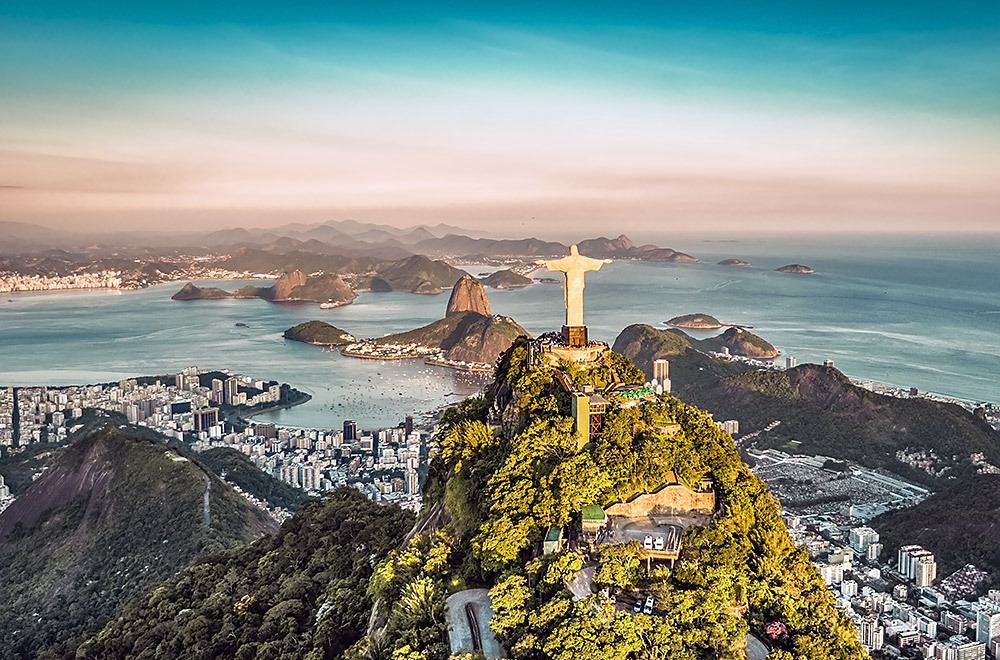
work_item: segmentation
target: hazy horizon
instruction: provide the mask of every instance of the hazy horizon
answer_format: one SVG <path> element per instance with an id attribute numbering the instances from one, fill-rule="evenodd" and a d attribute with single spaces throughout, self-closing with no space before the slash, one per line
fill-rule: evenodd
<path id="1" fill-rule="evenodd" d="M 193 231 L 346 219 L 403 226 L 444 223 L 509 235 L 724 233 L 728 232 L 1000 232 L 1000 69 L 1000 7 L 990 3 L 941 6 L 931 3 L 810 7 L 778 2 L 763 10 L 736 3 L 689 7 L 508 4 L 493 8 L 399 3 L 378 8 L 255 4 L 86 5 L 44 2 L 8 4 L 0 13 L 0 57 L 14 65 L 0 70 L 0 221 L 18 221 L 67 230 L 148 230 Z"/>

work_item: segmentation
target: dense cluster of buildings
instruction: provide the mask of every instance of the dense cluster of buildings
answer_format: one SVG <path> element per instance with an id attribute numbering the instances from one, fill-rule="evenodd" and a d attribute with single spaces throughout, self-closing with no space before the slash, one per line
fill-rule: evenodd
<path id="1" fill-rule="evenodd" d="M 867 523 L 876 515 L 890 509 L 912 506 L 928 496 L 927 489 L 881 470 L 873 470 L 819 456 L 796 456 L 773 450 L 747 449 L 755 463 L 754 472 L 764 480 L 782 503 L 786 524 L 795 544 L 805 547 L 826 584 L 855 624 L 860 642 L 877 658 L 914 658 L 944 660 L 981 660 L 1000 657 L 1000 591 L 991 591 L 987 597 L 975 598 L 987 574 L 970 564 L 946 576 L 939 576 L 939 565 L 933 553 L 918 545 L 904 545 L 891 554 L 885 552 L 878 531 Z"/>
<path id="2" fill-rule="evenodd" d="M 412 417 L 398 428 L 359 430 L 355 421 L 345 421 L 342 429 L 311 429 L 279 427 L 272 423 L 255 423 L 241 431 L 197 440 L 191 447 L 199 452 L 216 447 L 227 447 L 242 452 L 261 469 L 284 482 L 315 495 L 346 485 L 352 486 L 377 501 L 397 504 L 417 511 L 420 505 L 421 472 L 426 458 L 426 435 L 412 427 Z"/>
<path id="3" fill-rule="evenodd" d="M 414 429 L 411 416 L 397 428 L 359 431 L 355 422 L 347 422 L 338 430 L 282 428 L 270 423 L 242 424 L 237 416 L 288 404 L 289 388 L 242 375 L 219 372 L 201 373 L 197 367 L 190 367 L 169 378 L 126 379 L 117 383 L 85 386 L 8 388 L 0 389 L 0 445 L 15 453 L 34 443 L 63 441 L 81 426 L 85 410 L 98 410 L 120 414 L 130 423 L 152 429 L 168 437 L 188 443 L 195 451 L 227 446 L 247 455 L 259 468 L 281 480 L 315 495 L 349 484 L 378 501 L 395 502 L 412 509 L 419 509 L 421 477 L 426 461 L 426 434 Z"/>
<path id="4" fill-rule="evenodd" d="M 904 545 L 892 556 L 885 556 L 878 531 L 845 515 L 796 516 L 786 514 L 786 523 L 795 543 L 806 548 L 827 585 L 837 598 L 839 606 L 854 620 L 860 642 L 876 656 L 949 660 L 983 660 L 988 657 L 996 658 L 1000 649 L 1000 591 L 992 591 L 976 600 L 975 593 L 987 575 L 970 564 L 939 581 L 935 555 L 919 545 Z"/>
<path id="5" fill-rule="evenodd" d="M 13 270 L 0 271 L 0 293 L 30 292 L 78 289 L 137 289 L 163 282 L 197 279 L 272 279 L 281 275 L 270 273 L 259 274 L 248 271 L 235 271 L 209 265 L 222 258 L 222 255 L 200 255 L 202 256 L 157 257 L 155 268 L 146 268 L 151 264 L 143 260 L 136 260 L 134 269 L 124 270 L 99 269 L 98 264 L 82 265 L 79 271 L 62 275 L 53 274 L 45 275 L 21 273 Z"/>
<path id="6" fill-rule="evenodd" d="M 189 367 L 171 379 L 124 379 L 115 384 L 57 387 L 5 388 L 0 395 L 0 445 L 16 449 L 33 443 L 63 440 L 78 427 L 79 419 L 88 408 L 122 414 L 131 423 L 149 427 L 171 438 L 189 440 L 221 434 L 223 427 L 222 415 L 232 408 L 261 406 L 282 403 L 283 389 L 275 383 L 268 383 L 245 376 L 222 374 L 225 378 L 206 378 L 203 384 L 196 367 Z"/>
<path id="7" fill-rule="evenodd" d="M 121 287 L 122 279 L 120 271 L 104 270 L 95 272 L 71 274 L 60 276 L 26 275 L 10 271 L 0 272 L 0 293 L 77 289 L 100 289 L 107 288 L 116 289 Z"/>

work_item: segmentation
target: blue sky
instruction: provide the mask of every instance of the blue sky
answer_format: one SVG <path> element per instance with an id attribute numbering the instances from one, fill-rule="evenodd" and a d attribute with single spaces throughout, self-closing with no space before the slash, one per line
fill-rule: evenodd
<path id="1" fill-rule="evenodd" d="M 7 3 L 0 10 L 0 218 L 62 226 L 86 222 L 111 228 L 140 221 L 194 226 L 273 223 L 346 217 L 406 224 L 438 219 L 482 226 L 529 217 L 596 227 L 613 220 L 636 224 L 693 223 L 722 232 L 750 221 L 766 229 L 922 230 L 949 227 L 997 231 L 1000 195 L 1000 5 L 989 3 L 745 3 L 518 4 L 486 8 L 465 3 Z"/>

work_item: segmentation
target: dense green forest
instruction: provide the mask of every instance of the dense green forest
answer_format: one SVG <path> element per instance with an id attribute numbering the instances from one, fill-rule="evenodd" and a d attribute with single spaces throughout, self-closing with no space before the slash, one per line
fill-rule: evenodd
<path id="1" fill-rule="evenodd" d="M 49 652 L 45 658 L 98 658 L 105 660 L 134 658 L 210 660 L 220 658 L 291 660 L 337 658 L 365 632 L 372 604 L 367 592 L 373 565 L 399 544 L 413 523 L 413 515 L 395 506 L 379 505 L 346 486 L 319 499 L 307 501 L 296 515 L 284 523 L 277 534 L 263 538 L 249 546 L 203 557 L 172 579 L 152 589 L 94 635 Z"/>
<path id="2" fill-rule="evenodd" d="M 778 620 L 790 633 L 776 642 L 772 657 L 787 660 L 844 660 L 864 657 L 849 620 L 839 611 L 805 552 L 793 545 L 780 517 L 776 501 L 740 461 L 730 438 L 703 412 L 669 396 L 631 408 L 613 405 L 601 434 L 579 451 L 563 394 L 553 381 L 551 368 L 530 369 L 526 341 L 520 338 L 498 363 L 496 379 L 484 399 L 470 399 L 446 414 L 438 438 L 440 450 L 430 467 L 421 532 L 377 566 L 369 590 L 376 599 L 376 627 L 351 651 L 354 656 L 376 660 L 442 660 L 449 655 L 443 607 L 448 594 L 473 586 L 489 587 L 496 613 L 490 625 L 514 659 L 615 658 L 740 659 L 746 635 Z M 582 566 L 583 558 L 575 550 L 540 555 L 540 540 L 552 524 L 572 529 L 584 504 L 604 502 L 658 485 L 672 468 L 683 482 L 693 484 L 708 471 L 714 478 L 723 509 L 707 527 L 691 526 L 684 535 L 681 558 L 672 569 L 658 563 L 647 570 L 635 545 L 601 546 L 595 576 L 618 594 L 654 593 L 658 604 L 653 616 L 616 610 L 601 592 L 575 601 L 564 584 Z M 592 370 L 578 370 L 575 380 L 632 382 L 642 376 L 626 358 L 614 355 Z M 506 420 L 501 434 L 486 422 L 496 415 Z M 680 433 L 665 433 L 669 421 L 680 425 Z"/>
<path id="3" fill-rule="evenodd" d="M 919 544 L 932 551 L 939 564 L 938 577 L 943 577 L 970 562 L 989 573 L 985 586 L 996 588 L 1000 582 L 1000 474 L 982 474 L 967 478 L 942 490 L 915 506 L 885 513 L 870 522 L 879 532 L 887 553 L 894 554 L 900 545 Z"/>
<path id="4" fill-rule="evenodd" d="M 870 467 L 884 467 L 912 479 L 934 486 L 939 480 L 925 472 L 914 469 L 895 458 L 896 451 L 904 449 L 933 450 L 950 469 L 946 476 L 962 477 L 976 471 L 969 459 L 970 453 L 981 451 L 989 462 L 1000 466 L 1000 433 L 961 407 L 920 398 L 904 399 L 877 394 L 851 384 L 845 375 L 834 368 L 808 364 L 784 371 L 758 371 L 735 375 L 712 384 L 689 388 L 681 393 L 685 401 L 715 413 L 718 419 L 739 419 L 742 433 L 759 430 L 778 419 L 781 425 L 756 439 L 757 445 L 852 460 Z"/>
<path id="5" fill-rule="evenodd" d="M 238 486 L 246 492 L 269 503 L 271 507 L 283 508 L 293 512 L 299 508 L 307 496 L 303 490 L 282 482 L 258 468 L 249 458 L 240 452 L 229 448 L 214 448 L 194 455 L 200 461 L 222 478 Z"/>
<path id="6" fill-rule="evenodd" d="M 39 649 L 97 628 L 149 585 L 166 578 L 189 563 L 198 553 L 220 551 L 276 530 L 277 524 L 220 480 L 152 435 L 151 431 L 105 422 L 74 442 L 63 454 L 49 463 L 46 472 L 0 515 L 0 601 L 4 604 L 0 624 L 0 658 L 29 658 Z M 210 522 L 206 524 L 205 499 L 207 493 Z"/>

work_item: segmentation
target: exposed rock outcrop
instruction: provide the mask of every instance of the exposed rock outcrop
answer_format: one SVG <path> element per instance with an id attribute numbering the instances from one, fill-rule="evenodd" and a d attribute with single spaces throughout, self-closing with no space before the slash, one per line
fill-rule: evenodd
<path id="1" fill-rule="evenodd" d="M 486 316 L 491 315 L 489 302 L 482 284 L 470 275 L 465 275 L 455 283 L 446 309 L 446 317 L 469 312 L 474 312 Z"/>
<path id="2" fill-rule="evenodd" d="M 301 270 L 293 270 L 282 275 L 271 288 L 270 292 L 269 299 L 276 301 L 289 300 L 293 289 L 306 284 L 308 278 Z"/>

